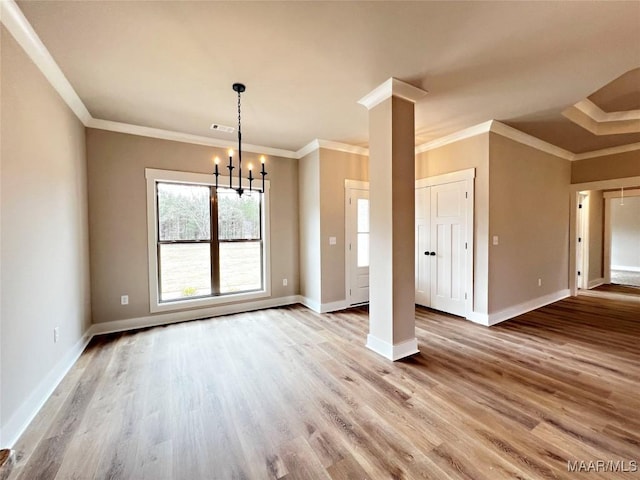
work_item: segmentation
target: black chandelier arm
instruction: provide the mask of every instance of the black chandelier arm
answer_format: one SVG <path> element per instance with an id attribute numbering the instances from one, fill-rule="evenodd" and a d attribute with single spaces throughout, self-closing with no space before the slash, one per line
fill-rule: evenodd
<path id="1" fill-rule="evenodd" d="M 229 188 L 232 189 L 232 181 L 233 177 L 232 172 L 235 167 L 232 164 L 232 158 L 230 155 L 230 161 L 228 166 L 227 167 L 229 170 Z"/>
<path id="2" fill-rule="evenodd" d="M 262 191 L 264 194 L 265 190 L 265 177 L 268 173 L 264 170 L 264 165 L 263 163 L 263 167 L 261 172 L 260 173 L 262 177 Z"/>
<path id="3" fill-rule="evenodd" d="M 254 179 L 252 172 L 251 167 L 250 167 L 248 179 L 249 181 L 249 191 L 252 192 L 252 183 Z"/>

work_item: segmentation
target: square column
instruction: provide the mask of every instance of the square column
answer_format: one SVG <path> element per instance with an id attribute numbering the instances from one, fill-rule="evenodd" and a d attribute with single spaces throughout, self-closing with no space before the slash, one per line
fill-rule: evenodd
<path id="1" fill-rule="evenodd" d="M 415 146 L 414 102 L 427 92 L 392 78 L 358 102 L 369 108 L 370 252 L 369 282 L 370 287 L 368 348 L 393 361 L 418 353 L 415 329 Z"/>

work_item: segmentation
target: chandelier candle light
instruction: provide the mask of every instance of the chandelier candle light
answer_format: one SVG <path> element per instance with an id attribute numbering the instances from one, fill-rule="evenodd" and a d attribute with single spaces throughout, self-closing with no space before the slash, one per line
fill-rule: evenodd
<path id="1" fill-rule="evenodd" d="M 234 151 L 231 148 L 228 152 L 229 158 L 229 163 L 227 167 L 229 171 L 229 188 L 235 190 L 241 197 L 245 190 L 242 187 L 242 173 L 241 126 L 241 93 L 246 90 L 245 85 L 240 83 L 234 83 L 232 87 L 234 91 L 238 93 L 238 187 L 233 189 L 233 170 L 236 168 L 233 164 Z M 260 174 L 262 178 L 262 188 L 261 192 L 264 193 L 265 189 L 265 177 L 267 173 L 265 169 L 265 156 L 260 156 L 261 168 Z M 219 172 L 218 165 L 220 160 L 216 156 L 214 160 L 215 168 L 214 172 L 216 189 L 218 186 L 218 180 Z M 253 191 L 252 183 L 255 178 L 252 172 L 252 165 L 249 163 L 249 174 L 247 178 L 249 182 L 249 192 Z"/>

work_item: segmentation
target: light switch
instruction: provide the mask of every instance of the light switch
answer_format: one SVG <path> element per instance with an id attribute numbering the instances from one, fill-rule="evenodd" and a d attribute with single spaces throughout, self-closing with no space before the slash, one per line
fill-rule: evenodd
<path id="1" fill-rule="evenodd" d="M 494 235 L 493 238 L 493 245 L 498 245 L 499 243 L 499 237 L 496 235 Z"/>
<path id="2" fill-rule="evenodd" d="M 330 236 L 329 239 L 329 244 L 331 245 L 335 245 L 337 244 L 337 240 L 336 237 L 332 236 Z"/>

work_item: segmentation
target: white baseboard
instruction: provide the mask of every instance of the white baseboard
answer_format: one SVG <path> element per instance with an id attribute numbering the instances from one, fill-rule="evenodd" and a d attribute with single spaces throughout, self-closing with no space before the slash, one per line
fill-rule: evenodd
<path id="1" fill-rule="evenodd" d="M 93 324 L 90 330 L 91 335 L 97 335 L 170 324 L 185 321 L 214 317 L 218 316 L 251 311 L 288 305 L 299 303 L 303 303 L 298 295 L 291 296 L 272 298 L 247 302 L 236 304 L 220 305 L 213 307 L 177 312 L 157 314 L 141 317 L 113 321 Z"/>
<path id="2" fill-rule="evenodd" d="M 384 357 L 390 360 L 395 361 L 409 356 L 420 352 L 417 347 L 417 339 L 415 338 L 396 344 L 389 343 L 369 334 L 368 333 L 366 347 Z"/>
<path id="3" fill-rule="evenodd" d="M 2 436 L 0 440 L 0 445 L 13 448 L 19 438 L 24 432 L 62 380 L 80 356 L 88 344 L 92 337 L 89 329 L 85 333 L 71 348 L 54 366 L 50 372 L 45 376 L 22 404 L 13 414 L 2 428 Z"/>
<path id="4" fill-rule="evenodd" d="M 596 279 L 590 280 L 588 283 L 588 289 L 592 289 L 602 285 L 605 283 L 605 279 L 603 278 L 598 278 Z"/>
<path id="5" fill-rule="evenodd" d="M 633 266 L 612 265 L 610 266 L 611 270 L 618 270 L 632 272 L 640 272 L 640 267 L 634 266 Z"/>
<path id="6" fill-rule="evenodd" d="M 466 319 L 478 324 L 486 326 L 489 326 L 489 315 L 484 313 L 472 312 L 471 312 L 466 315 Z"/>
<path id="7" fill-rule="evenodd" d="M 298 302 L 317 313 L 327 313 L 346 309 L 350 306 L 346 300 L 342 300 L 334 302 L 322 303 L 304 296 L 298 296 Z"/>
<path id="8" fill-rule="evenodd" d="M 570 296 L 570 289 L 564 289 L 515 305 L 494 313 L 490 313 L 488 317 L 488 325 L 491 326 L 501 322 L 536 309 L 563 299 Z"/>
<path id="9" fill-rule="evenodd" d="M 327 313 L 336 311 L 343 310 L 349 307 L 348 301 L 344 300 L 339 301 L 326 303 L 321 304 L 320 313 Z"/>

